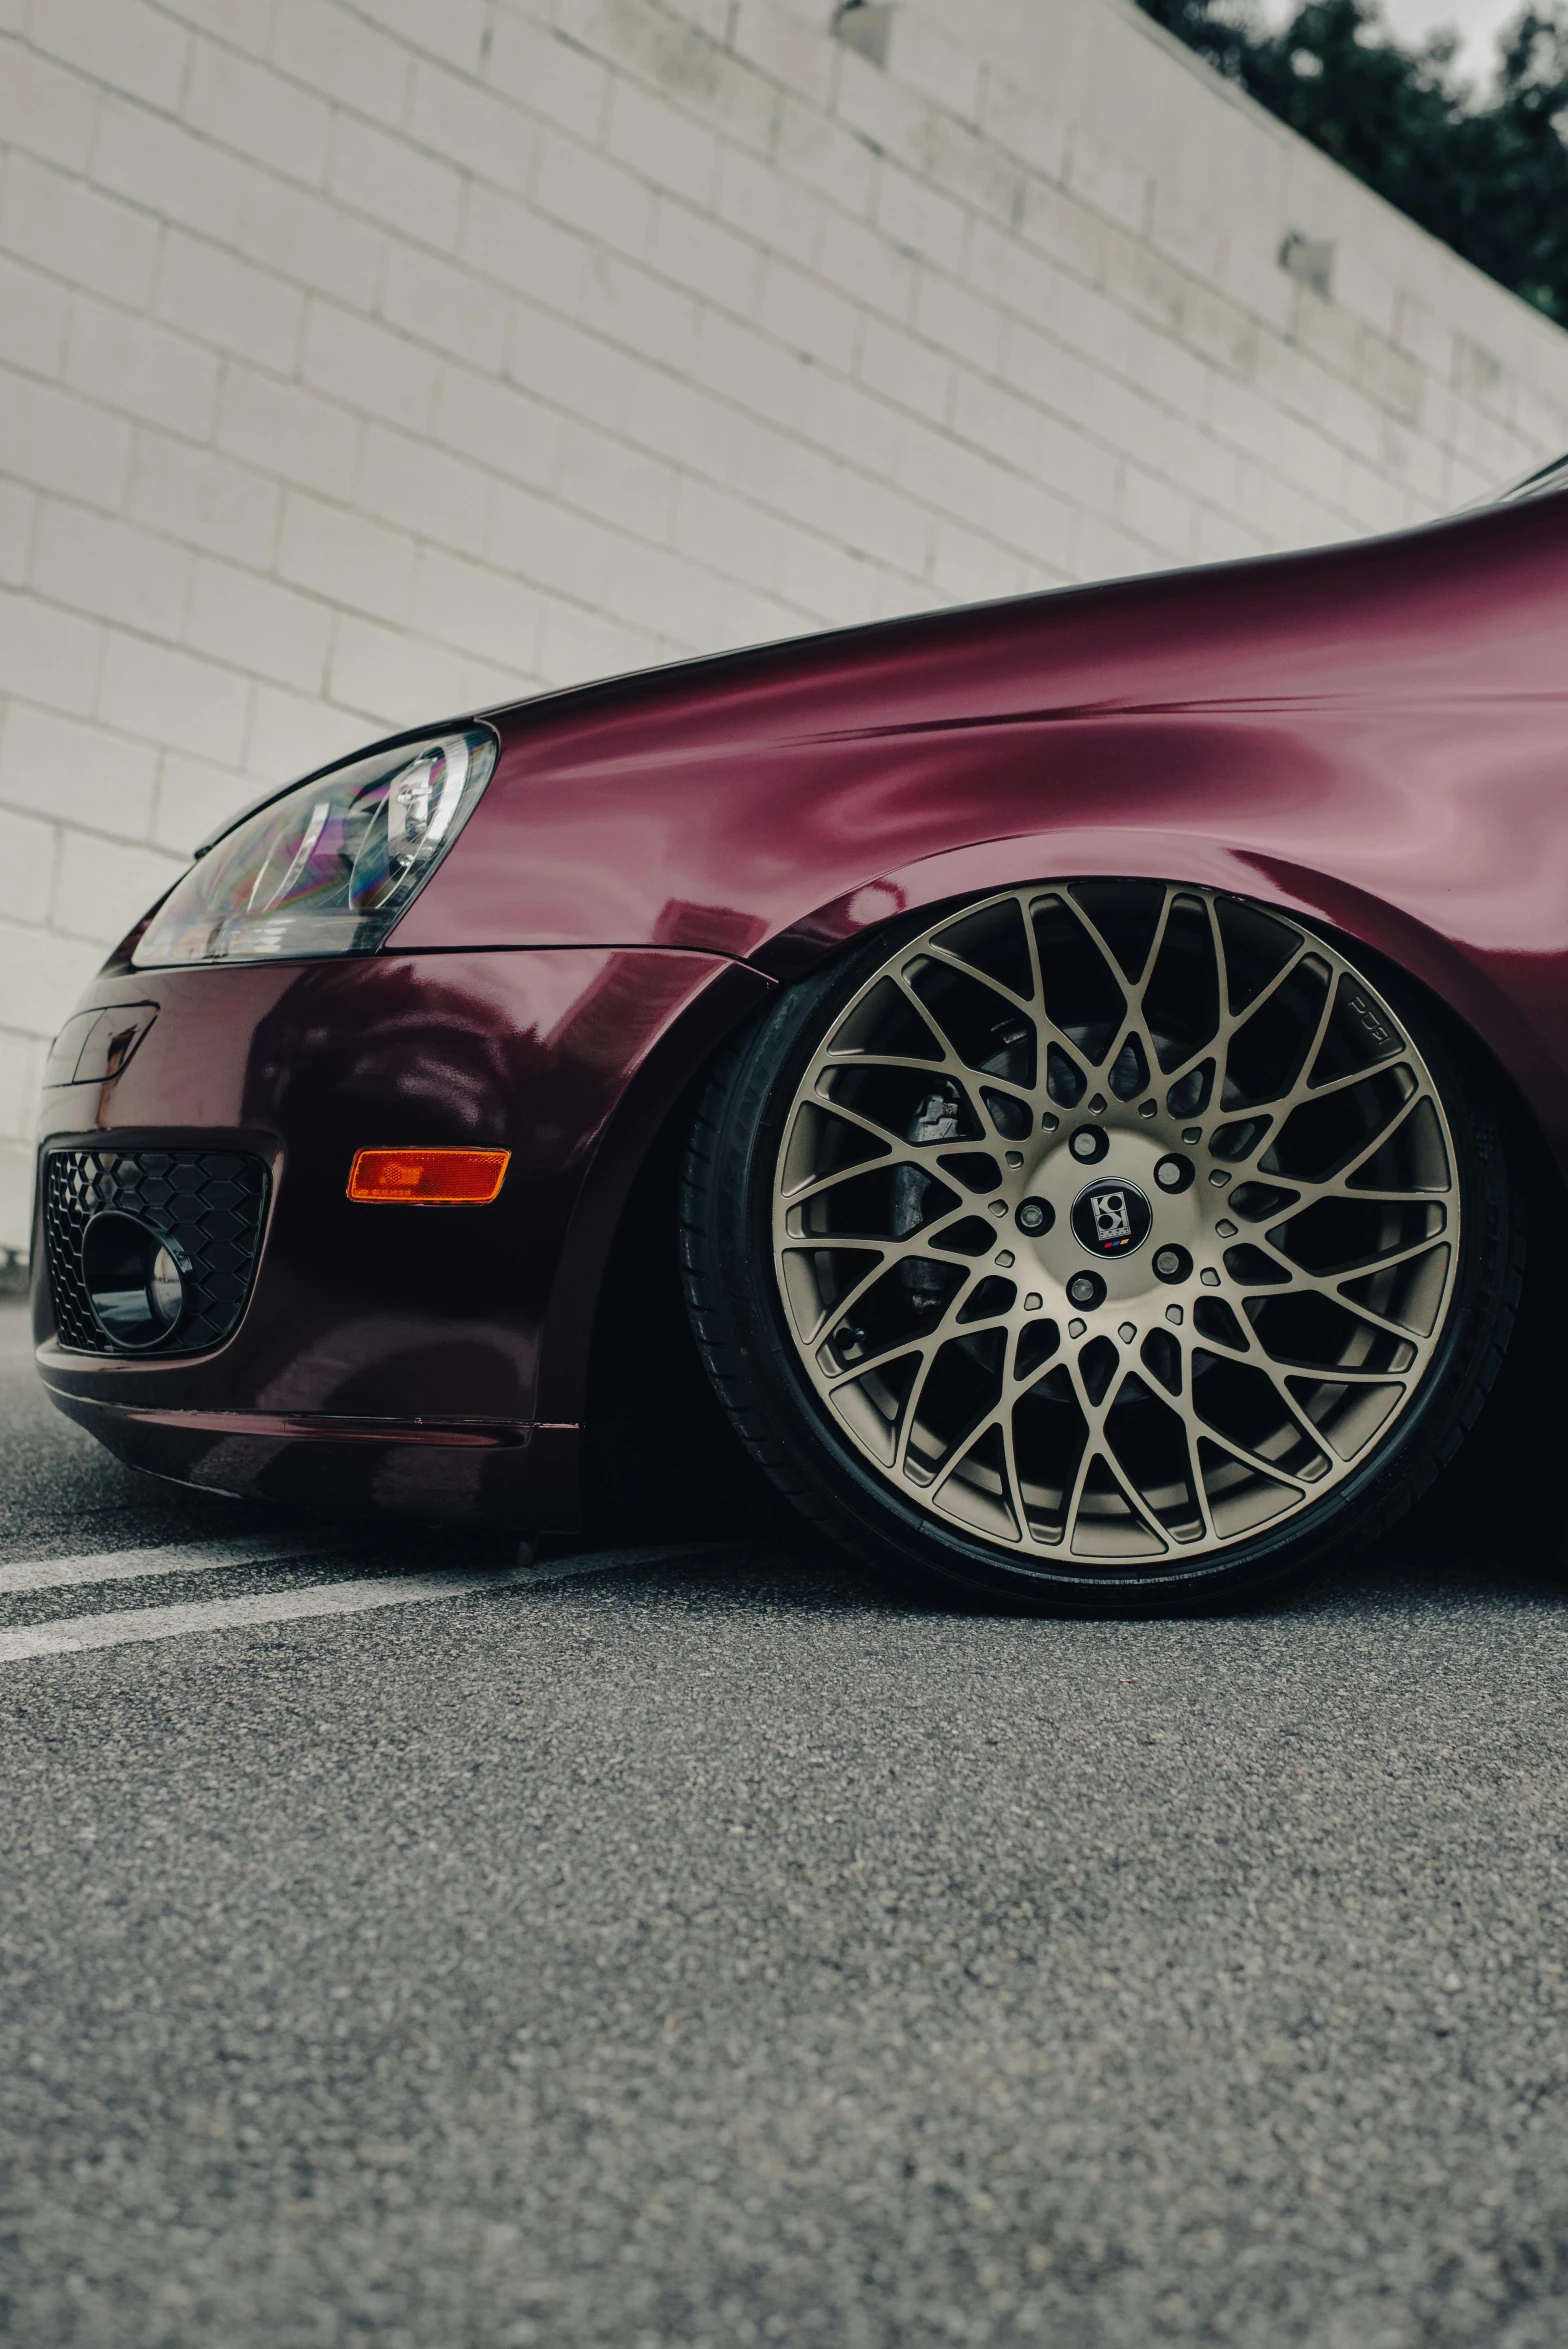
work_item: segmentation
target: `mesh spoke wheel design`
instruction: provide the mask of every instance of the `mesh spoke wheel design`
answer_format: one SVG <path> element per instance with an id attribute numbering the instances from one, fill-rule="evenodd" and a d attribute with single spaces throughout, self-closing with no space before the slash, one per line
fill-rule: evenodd
<path id="1" fill-rule="evenodd" d="M 812 1056 L 783 1122 L 771 1200 L 774 1268 L 798 1362 L 833 1424 L 894 1493 L 970 1539 L 1081 1574 L 1174 1570 L 1240 1546 L 1304 1513 L 1385 1445 L 1434 1362 L 1454 1297 L 1461 1214 L 1453 1136 L 1428 1065 L 1369 983 L 1324 940 L 1241 900 L 1159 883 L 1096 881 L 1007 892 L 942 921 L 896 950 L 859 988 Z"/>

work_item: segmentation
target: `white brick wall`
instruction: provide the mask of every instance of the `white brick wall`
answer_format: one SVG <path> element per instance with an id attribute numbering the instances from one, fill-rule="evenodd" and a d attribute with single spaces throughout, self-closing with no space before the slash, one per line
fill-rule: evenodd
<path id="1" fill-rule="evenodd" d="M 30 1101 L 48 1034 L 97 960 L 218 816 L 261 788 L 400 724 L 622 667 L 936 604 L 1397 525 L 1459 502 L 1568 443 L 1568 342 L 1216 82 L 1120 0 L 905 0 L 883 68 L 832 35 L 833 0 L 4 0 L 0 88 L 0 1249 L 25 1243 Z M 1277 266 L 1288 230 L 1336 244 L 1335 300 L 1320 301 Z"/>

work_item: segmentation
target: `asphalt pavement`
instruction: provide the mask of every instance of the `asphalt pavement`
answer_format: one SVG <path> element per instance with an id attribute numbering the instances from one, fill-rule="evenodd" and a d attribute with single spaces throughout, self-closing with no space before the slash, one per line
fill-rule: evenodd
<path id="1" fill-rule="evenodd" d="M 1156 1625 L 1018 1622 L 901 1607 L 844 1562 L 808 1547 L 590 1554 L 523 1578 L 495 1542 L 317 1524 L 135 1478 L 49 1410 L 33 1386 L 20 1313 L 0 1315 L 0 2339 L 32 2349 L 702 2349 L 1036 2343 L 1071 2349 L 1221 2342 L 1261 2349 L 1542 2349 L 1568 2342 L 1568 1904 L 1564 1740 L 1568 1598 L 1555 1572 L 1408 1545 L 1263 1613 Z M 69 1628 L 138 1614 L 131 1639 Z"/>

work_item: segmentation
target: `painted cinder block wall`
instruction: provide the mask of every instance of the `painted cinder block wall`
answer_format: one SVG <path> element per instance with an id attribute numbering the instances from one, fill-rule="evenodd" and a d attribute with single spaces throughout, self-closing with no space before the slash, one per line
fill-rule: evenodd
<path id="1" fill-rule="evenodd" d="M 833 0 L 0 0 L 0 1250 L 24 1247 L 33 1165 L 28 1135 L 45 1042 L 100 957 L 218 816 L 267 786 L 402 724 L 674 656 L 946 603 L 1392 527 L 1463 501 L 1568 443 L 1568 342 L 1218 83 L 1121 0 L 911 0 L 834 19 Z M 1305 257 L 1326 298 L 1279 261 L 1289 235 L 1332 250 Z"/>

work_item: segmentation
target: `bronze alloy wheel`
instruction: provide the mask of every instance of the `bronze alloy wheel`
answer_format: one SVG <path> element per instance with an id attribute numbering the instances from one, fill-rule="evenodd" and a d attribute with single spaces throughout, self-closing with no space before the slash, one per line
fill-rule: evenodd
<path id="1" fill-rule="evenodd" d="M 1148 881 L 1082 881 L 1005 892 L 857 956 L 793 1016 L 781 1005 L 769 1049 L 732 1062 L 699 1128 L 688 1205 L 688 1278 L 699 1336 L 720 1390 L 764 1464 L 814 1513 L 949 1579 L 1044 1601 L 1095 1592 L 1169 1604 L 1177 1587 L 1238 1585 L 1302 1562 L 1300 1533 L 1346 1535 L 1359 1500 L 1362 1539 L 1388 1519 L 1394 1486 L 1376 1474 L 1446 1379 L 1448 1408 L 1394 1481 L 1410 1499 L 1480 1402 L 1506 1333 L 1509 1197 L 1484 1088 L 1460 1094 L 1446 1052 L 1325 938 L 1236 897 Z M 721 1156 L 740 1085 L 751 1140 L 731 1193 L 751 1206 L 752 1303 L 723 1278 L 724 1238 L 705 1175 Z"/>

